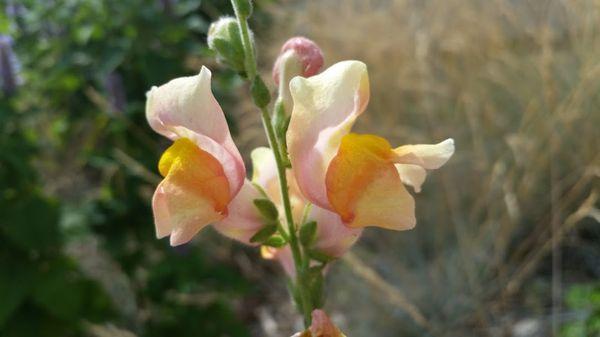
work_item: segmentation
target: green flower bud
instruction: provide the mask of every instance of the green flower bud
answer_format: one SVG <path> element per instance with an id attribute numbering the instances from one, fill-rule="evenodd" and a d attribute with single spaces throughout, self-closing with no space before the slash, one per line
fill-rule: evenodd
<path id="1" fill-rule="evenodd" d="M 236 19 L 232 17 L 224 17 L 212 23 L 209 29 L 207 43 L 210 49 L 216 53 L 218 61 L 222 62 L 238 72 L 244 72 L 244 51 L 240 36 L 239 27 Z"/>

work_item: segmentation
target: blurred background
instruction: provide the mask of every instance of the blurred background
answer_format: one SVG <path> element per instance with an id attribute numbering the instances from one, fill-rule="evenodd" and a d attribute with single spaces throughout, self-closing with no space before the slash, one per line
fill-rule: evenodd
<path id="1" fill-rule="evenodd" d="M 251 24 L 256 34 L 260 64 L 266 79 L 281 44 L 292 35 L 306 35 L 323 48 L 327 66 L 344 59 L 361 59 L 370 67 L 371 103 L 354 130 L 384 135 L 393 144 L 437 142 L 453 136 L 458 151 L 444 168 L 431 174 L 421 193 L 416 196 L 418 225 L 414 231 L 395 233 L 370 228 L 348 256 L 334 264 L 327 277 L 328 313 L 349 337 L 387 336 L 600 337 L 600 2 L 596 0 L 334 0 L 306 1 L 258 0 Z M 145 90 L 176 77 L 195 74 L 203 64 L 214 70 L 213 89 L 226 114 L 236 142 L 247 161 L 251 148 L 266 144 L 258 114 L 247 97 L 247 88 L 236 74 L 217 64 L 205 44 L 207 28 L 212 21 L 231 12 L 229 1 L 171 0 L 1 0 L 0 27 L 0 337 L 59 336 L 124 337 L 193 336 L 288 336 L 302 325 L 286 292 L 283 273 L 270 261 L 262 261 L 257 251 L 225 239 L 208 228 L 191 244 L 175 249 L 155 237 L 149 200 L 159 179 L 155 165 L 168 142 L 148 128 L 144 117 Z"/>

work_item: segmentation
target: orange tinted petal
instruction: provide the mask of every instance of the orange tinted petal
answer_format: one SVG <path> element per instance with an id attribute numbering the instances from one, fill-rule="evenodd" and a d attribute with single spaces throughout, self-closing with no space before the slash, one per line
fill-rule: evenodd
<path id="1" fill-rule="evenodd" d="M 395 157 L 390 145 L 385 139 L 372 135 L 349 134 L 344 136 L 337 154 L 332 160 L 328 169 L 326 178 L 327 196 L 335 212 L 339 214 L 346 225 L 350 227 L 357 227 L 376 226 L 391 229 L 400 230 L 412 228 L 415 224 L 414 209 L 414 201 L 403 186 L 393 161 Z"/>
<path id="2" fill-rule="evenodd" d="M 158 187 L 153 200 L 153 207 L 157 229 L 157 236 L 162 237 L 171 234 L 171 243 L 175 245 L 187 242 L 202 228 L 210 223 L 222 219 L 227 213 L 227 206 L 231 199 L 228 181 L 221 165 L 213 156 L 196 146 L 193 142 L 186 138 L 179 138 L 165 152 L 159 162 L 159 171 L 165 178 Z"/>
<path id="3" fill-rule="evenodd" d="M 203 151 L 187 138 L 179 138 L 164 153 L 159 162 L 159 172 L 168 180 L 172 183 L 180 186 L 190 193 L 192 193 L 212 201 L 216 211 L 222 213 L 226 212 L 228 204 L 230 200 L 229 185 L 219 161 L 207 152 Z"/>
<path id="4" fill-rule="evenodd" d="M 369 83 L 366 64 L 358 61 L 343 61 L 333 65 L 322 73 L 309 78 L 295 77 L 290 83 L 290 89 L 293 100 L 293 109 L 288 130 L 286 135 L 289 155 L 298 186 L 306 198 L 312 203 L 327 209 L 331 209 L 326 194 L 325 184 L 326 171 L 332 159 L 338 150 L 342 137 L 349 132 L 356 119 L 365 109 L 369 99 Z"/>

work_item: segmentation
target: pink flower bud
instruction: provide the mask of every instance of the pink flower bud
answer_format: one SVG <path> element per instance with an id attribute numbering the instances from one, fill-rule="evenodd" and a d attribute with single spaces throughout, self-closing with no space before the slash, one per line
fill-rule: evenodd
<path id="1" fill-rule="evenodd" d="M 309 329 L 311 333 L 312 337 L 339 337 L 343 336 L 339 329 L 332 323 L 330 319 L 324 311 L 319 309 L 317 309 L 312 312 L 312 323 Z"/>
<path id="2" fill-rule="evenodd" d="M 279 85 L 281 68 L 285 66 L 286 59 L 290 58 L 290 51 L 300 63 L 301 69 L 300 73 L 294 75 L 300 75 L 306 77 L 312 76 L 318 73 L 323 65 L 324 61 L 322 51 L 315 42 L 304 37 L 293 37 L 286 41 L 286 42 L 282 47 L 278 57 L 274 65 L 272 73 L 275 83 Z"/>
<path id="3" fill-rule="evenodd" d="M 345 337 L 345 335 L 332 323 L 330 319 L 324 311 L 319 309 L 315 309 L 312 313 L 312 324 L 308 329 L 303 332 L 299 332 L 291 337 Z"/>

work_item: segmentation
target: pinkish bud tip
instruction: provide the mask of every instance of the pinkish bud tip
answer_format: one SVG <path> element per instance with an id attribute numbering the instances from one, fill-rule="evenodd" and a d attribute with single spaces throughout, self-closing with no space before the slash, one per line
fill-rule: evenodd
<path id="1" fill-rule="evenodd" d="M 308 77 L 315 75 L 318 73 L 323 65 L 324 61 L 323 55 L 321 50 L 317 44 L 311 40 L 304 37 L 294 37 L 287 40 L 282 47 L 278 57 L 273 68 L 273 78 L 276 84 L 279 84 L 279 74 L 283 55 L 290 50 L 294 51 L 298 57 L 302 65 L 302 71 L 301 76 Z"/>

